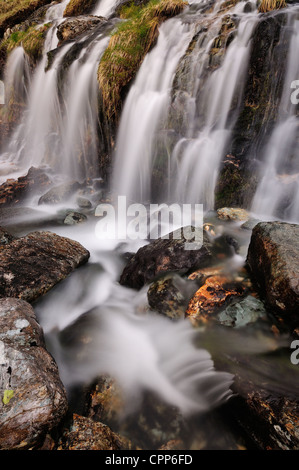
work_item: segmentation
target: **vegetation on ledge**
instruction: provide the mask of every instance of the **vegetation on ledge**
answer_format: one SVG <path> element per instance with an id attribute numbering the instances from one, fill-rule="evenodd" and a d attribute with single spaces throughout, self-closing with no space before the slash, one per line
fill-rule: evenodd
<path id="1" fill-rule="evenodd" d="M 123 94 L 129 84 L 135 76 L 145 56 L 152 47 L 158 36 L 158 28 L 163 21 L 178 14 L 183 11 L 187 3 L 182 0 L 151 0 L 144 6 L 132 3 L 123 7 L 120 11 L 120 18 L 124 20 L 117 28 L 112 35 L 107 49 L 103 56 L 98 69 L 98 78 L 104 106 L 108 119 L 116 119 L 119 114 Z"/>
<path id="2" fill-rule="evenodd" d="M 2 41 L 0 48 L 6 55 L 10 53 L 13 49 L 17 47 L 22 46 L 24 50 L 34 64 L 40 59 L 42 55 L 45 37 L 48 30 L 52 23 L 48 23 L 38 28 L 34 26 L 29 27 L 26 31 L 16 31 L 11 34 L 6 40 Z"/>
<path id="3" fill-rule="evenodd" d="M 51 3 L 51 0 L 6 0 L 0 2 L 0 37 L 4 35 L 5 30 L 14 26 L 15 25 L 24 21 L 34 12 L 39 8 L 47 4 Z M 59 2 L 62 0 L 56 0 Z"/>
<path id="4" fill-rule="evenodd" d="M 259 11 L 260 13 L 264 13 L 279 9 L 284 8 L 287 6 L 285 0 L 262 0 L 259 6 Z"/>
<path id="5" fill-rule="evenodd" d="M 96 4 L 98 0 L 70 0 L 70 1 L 67 5 L 63 14 L 64 17 L 68 17 L 77 16 L 90 13 L 93 8 Z"/>

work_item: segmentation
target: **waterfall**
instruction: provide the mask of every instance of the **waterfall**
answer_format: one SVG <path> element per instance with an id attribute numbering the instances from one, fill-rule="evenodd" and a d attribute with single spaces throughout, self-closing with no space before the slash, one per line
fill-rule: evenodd
<path id="1" fill-rule="evenodd" d="M 204 16 L 206 21 L 212 24 L 211 30 L 200 32 L 198 42 L 201 51 L 196 50 L 196 63 L 190 73 L 189 80 L 193 89 L 189 91 L 189 98 L 184 111 L 188 116 L 187 134 L 178 140 L 169 157 L 168 168 L 169 187 L 162 194 L 161 199 L 175 201 L 182 203 L 203 203 L 206 209 L 214 208 L 214 191 L 221 159 L 229 140 L 234 121 L 231 117 L 231 110 L 235 102 L 240 103 L 250 53 L 251 37 L 258 19 L 257 12 L 242 14 L 243 4 L 236 6 L 235 11 L 240 17 L 237 33 L 228 48 L 221 66 L 205 78 L 208 55 L 215 38 L 211 33 L 218 34 L 223 16 L 218 14 L 219 4 L 216 2 L 214 11 Z M 152 199 L 151 183 L 157 156 L 157 137 L 160 130 L 164 127 L 171 104 L 172 85 L 179 62 L 196 32 L 194 28 L 187 27 L 186 14 L 161 26 L 157 45 L 144 61 L 126 100 L 122 115 L 117 139 L 114 172 L 113 189 L 130 200 L 147 201 Z M 192 2 L 199 7 L 206 6 L 205 2 Z M 198 114 L 202 117 L 199 123 Z"/>
<path id="2" fill-rule="evenodd" d="M 190 29 L 176 18 L 165 22 L 160 28 L 158 41 L 156 47 L 146 57 L 128 95 L 122 115 L 117 138 L 113 187 L 120 195 L 124 195 L 130 200 L 144 201 L 150 199 L 150 180 L 152 172 L 152 159 L 154 138 L 158 128 L 166 114 L 170 103 L 170 90 L 176 67 L 191 39 Z"/>
<path id="3" fill-rule="evenodd" d="M 117 6 L 121 4 L 121 0 L 99 0 L 93 12 L 93 14 L 97 16 L 110 17 L 114 12 Z"/>
<path id="4" fill-rule="evenodd" d="M 83 180 L 90 177 L 98 176 L 97 164 L 98 154 L 98 133 L 97 124 L 98 102 L 97 65 L 109 42 L 109 37 L 99 32 L 95 39 L 85 45 L 82 38 L 82 50 L 77 58 L 65 73 L 63 81 L 61 79 L 61 72 L 65 58 L 76 42 L 69 42 L 56 50 L 57 38 L 56 32 L 58 24 L 62 21 L 62 14 L 68 1 L 50 8 L 46 16 L 46 21 L 52 20 L 53 24 L 47 34 L 45 42 L 43 58 L 37 67 L 28 90 L 28 104 L 23 116 L 2 156 L 2 160 L 12 163 L 21 171 L 25 171 L 31 166 L 48 168 L 57 178 Z M 57 50 L 51 63 L 48 68 L 48 51 Z M 16 65 L 16 52 L 10 57 Z M 19 56 L 25 53 L 20 51 Z"/>
<path id="5" fill-rule="evenodd" d="M 287 23 L 285 27 L 291 34 L 289 45 L 289 52 L 285 77 L 278 113 L 278 117 L 265 149 L 265 154 L 262 162 L 260 174 L 260 181 L 255 194 L 252 205 L 252 211 L 258 218 L 281 218 L 288 221 L 299 222 L 299 159 L 298 140 L 299 136 L 298 115 L 298 107 L 297 102 L 292 103 L 292 83 L 298 79 L 299 75 L 298 49 L 299 47 L 299 21 L 295 15 L 289 12 Z"/>

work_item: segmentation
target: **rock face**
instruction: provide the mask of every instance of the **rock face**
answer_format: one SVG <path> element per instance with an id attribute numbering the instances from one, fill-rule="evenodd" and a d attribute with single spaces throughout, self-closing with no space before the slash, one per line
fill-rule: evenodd
<path id="1" fill-rule="evenodd" d="M 247 262 L 251 272 L 252 277 L 256 284 L 259 290 L 261 295 L 266 301 L 271 309 L 285 317 L 290 319 L 298 315 L 299 295 L 299 226 L 295 224 L 291 224 L 279 222 L 271 222 L 265 223 L 261 222 L 254 227 L 248 251 Z"/>
<path id="2" fill-rule="evenodd" d="M 33 309 L 27 302 L 17 299 L 5 298 L 0 300 L 0 393 L 1 397 L 0 406 L 0 449 L 4 450 L 23 449 L 29 449 L 40 443 L 48 432 L 58 425 L 66 413 L 68 405 L 64 388 L 60 380 L 56 363 L 52 357 L 45 349 L 43 332 L 36 320 Z"/>
<path id="3" fill-rule="evenodd" d="M 33 232 L 25 236 L 14 240 L 2 248 L 0 252 L 0 297 L 13 297 L 32 302 L 45 293 L 57 283 L 63 279 L 77 267 L 87 262 L 90 255 L 88 251 L 81 245 L 77 242 L 50 232 Z"/>
<path id="4" fill-rule="evenodd" d="M 195 250 L 190 250 L 186 249 L 186 239 L 182 231 L 179 240 L 173 232 L 169 234 L 169 239 L 160 238 L 149 244 L 139 249 L 137 253 L 130 259 L 121 276 L 120 283 L 129 287 L 136 288 L 140 288 L 147 283 L 154 280 L 157 277 L 168 272 L 187 272 L 190 268 L 194 269 L 206 265 L 212 258 L 211 245 L 207 235 L 203 233 L 203 243 L 201 247 Z"/>
<path id="5" fill-rule="evenodd" d="M 63 202 L 69 198 L 80 188 L 80 184 L 74 181 L 73 182 L 65 183 L 54 187 L 50 189 L 43 195 L 39 198 L 38 205 L 45 204 L 57 204 Z"/>

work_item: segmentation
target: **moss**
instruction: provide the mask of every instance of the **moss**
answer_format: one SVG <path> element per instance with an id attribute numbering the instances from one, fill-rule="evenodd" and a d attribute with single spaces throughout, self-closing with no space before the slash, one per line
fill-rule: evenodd
<path id="1" fill-rule="evenodd" d="M 123 93 L 136 74 L 145 56 L 149 51 L 155 42 L 158 36 L 158 29 L 161 23 L 167 19 L 180 13 L 185 7 L 187 3 L 182 0 L 151 0 L 145 5 L 136 5 L 133 1 L 130 5 L 125 5 L 120 11 L 120 16 L 123 20 L 112 34 L 109 45 L 104 54 L 98 69 L 98 76 L 99 84 L 105 110 L 109 119 L 117 118 L 120 111 Z"/>
<path id="2" fill-rule="evenodd" d="M 22 46 L 24 50 L 34 64 L 40 59 L 42 55 L 45 37 L 48 30 L 51 25 L 52 24 L 48 23 L 39 28 L 35 26 L 31 26 L 25 31 L 16 31 L 11 34 L 8 39 L 2 41 L 0 48 L 6 55 L 10 53 L 13 49 L 17 47 Z"/>
<path id="3" fill-rule="evenodd" d="M 70 1 L 66 7 L 63 16 L 66 17 L 78 16 L 83 14 L 87 14 L 91 12 L 93 8 L 96 4 L 98 0 L 70 0 Z"/>
<path id="4" fill-rule="evenodd" d="M 262 0 L 259 6 L 258 12 L 259 11 L 260 13 L 264 13 L 279 9 L 284 8 L 287 6 L 285 0 Z"/>

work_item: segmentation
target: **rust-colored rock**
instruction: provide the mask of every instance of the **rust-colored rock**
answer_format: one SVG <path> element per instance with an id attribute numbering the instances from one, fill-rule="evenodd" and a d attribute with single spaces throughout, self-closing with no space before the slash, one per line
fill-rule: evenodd
<path id="1" fill-rule="evenodd" d="M 221 308 L 225 307 L 232 298 L 244 295 L 245 289 L 241 283 L 233 282 L 230 278 L 225 275 L 218 274 L 209 276 L 195 294 L 190 301 L 186 311 L 186 317 L 204 322 L 208 321 L 214 314 L 218 313 Z"/>

